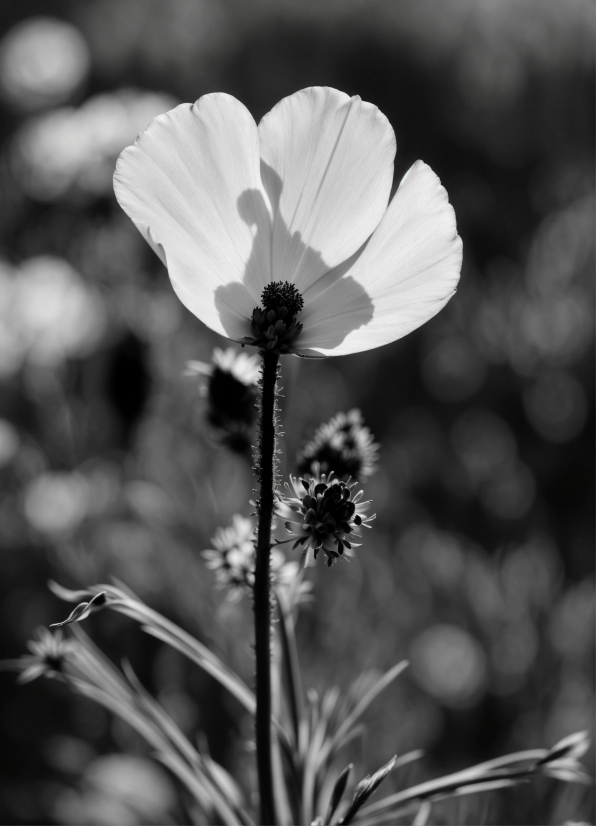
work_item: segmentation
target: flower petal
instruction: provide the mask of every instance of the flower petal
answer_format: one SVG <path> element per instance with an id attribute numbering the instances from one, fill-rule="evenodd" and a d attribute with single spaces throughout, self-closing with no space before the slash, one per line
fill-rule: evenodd
<path id="1" fill-rule="evenodd" d="M 114 187 L 118 201 L 150 244 L 166 263 L 174 289 L 187 308 L 213 330 L 229 337 L 240 337 L 248 333 L 247 320 L 260 298 L 261 289 L 269 280 L 270 217 L 267 199 L 261 185 L 258 131 L 254 120 L 243 104 L 227 94 L 211 94 L 201 98 L 194 105 L 183 104 L 156 119 L 119 158 L 114 177 Z"/>
<path id="2" fill-rule="evenodd" d="M 457 232 L 454 212 L 439 179 L 426 164 L 418 160 L 405 175 L 379 226 L 362 252 L 345 272 L 340 268 L 319 281 L 304 294 L 305 308 L 300 318 L 305 327 L 297 342 L 298 347 L 325 355 L 343 355 L 375 348 L 399 339 L 432 318 L 447 302 L 454 293 L 459 279 L 462 257 L 462 244 Z"/>
<path id="3" fill-rule="evenodd" d="M 263 181 L 274 209 L 272 256 L 273 279 L 295 282 L 302 292 L 323 274 L 352 255 L 374 231 L 386 210 L 393 178 L 393 160 L 395 153 L 395 136 L 387 119 L 375 106 L 328 87 L 310 87 L 281 100 L 259 123 Z"/>

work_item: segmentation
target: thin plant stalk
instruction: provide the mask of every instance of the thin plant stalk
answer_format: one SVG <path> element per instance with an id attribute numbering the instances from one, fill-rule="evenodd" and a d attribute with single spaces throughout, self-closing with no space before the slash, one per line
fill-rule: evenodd
<path id="1" fill-rule="evenodd" d="M 258 518 L 254 591 L 255 644 L 256 660 L 256 746 L 257 766 L 261 807 L 261 821 L 264 826 L 273 826 L 276 822 L 273 785 L 272 744 L 271 655 L 271 607 L 270 574 L 271 528 L 274 509 L 274 492 L 276 480 L 276 391 L 279 363 L 279 354 L 261 350 L 262 369 L 258 445 L 256 456 L 255 471 L 259 483 Z"/>

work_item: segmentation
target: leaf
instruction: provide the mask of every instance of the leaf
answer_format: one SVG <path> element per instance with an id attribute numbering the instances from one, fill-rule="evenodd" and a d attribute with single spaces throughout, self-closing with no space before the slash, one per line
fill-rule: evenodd
<path id="1" fill-rule="evenodd" d="M 579 783 L 585 785 L 591 785 L 593 781 L 591 777 L 586 772 L 582 771 L 583 766 L 573 761 L 560 760 L 549 763 L 544 767 L 543 772 L 545 775 L 564 782 Z"/>
<path id="2" fill-rule="evenodd" d="M 334 785 L 327 813 L 323 824 L 329 824 L 345 792 L 345 791 L 353 765 L 351 762 L 340 774 Z"/>
<path id="3" fill-rule="evenodd" d="M 301 722 L 304 716 L 303 693 L 297 647 L 296 643 L 293 620 L 290 606 L 283 588 L 279 588 L 275 590 L 281 620 L 278 626 L 282 645 L 282 663 L 288 702 L 291 715 L 295 749 L 300 752 L 300 740 Z"/>
<path id="4" fill-rule="evenodd" d="M 397 758 L 396 754 L 392 759 L 373 774 L 366 777 L 356 786 L 352 803 L 344 816 L 339 822 L 343 826 L 351 822 L 354 816 L 357 812 L 384 780 L 394 767 Z"/>
<path id="5" fill-rule="evenodd" d="M 178 650 L 206 671 L 230 691 L 249 713 L 254 714 L 256 710 L 256 699 L 253 693 L 239 677 L 232 672 L 216 657 L 209 652 L 209 656 L 206 656 L 204 648 L 199 642 L 191 638 L 191 643 L 163 628 L 146 625 L 141 626 L 145 632 L 165 642 Z"/>
<path id="6" fill-rule="evenodd" d="M 68 602 L 77 602 L 83 600 L 87 600 L 93 592 L 89 590 L 74 590 L 68 589 L 52 580 L 48 580 L 48 588 L 59 598 Z"/>
<path id="7" fill-rule="evenodd" d="M 538 765 L 544 764 L 563 759 L 568 759 L 577 760 L 587 752 L 590 744 L 589 731 L 581 731 L 569 735 L 562 739 L 549 750 L 547 754 L 538 761 Z"/>
<path id="8" fill-rule="evenodd" d="M 432 805 L 429 801 L 425 801 L 421 803 L 421 804 L 414 820 L 411 826 L 426 826 L 429 817 L 432 809 Z"/>
<path id="9" fill-rule="evenodd" d="M 74 622 L 79 622 L 87 617 L 95 610 L 105 606 L 106 602 L 106 592 L 102 591 L 94 595 L 93 598 L 87 602 L 83 602 L 76 606 L 69 616 L 64 621 L 52 624 L 50 624 L 49 628 L 58 628 Z"/>
<path id="10" fill-rule="evenodd" d="M 331 740 L 321 752 L 319 756 L 320 764 L 337 748 L 344 737 L 363 714 L 378 695 L 400 675 L 408 665 L 408 661 L 404 660 L 393 667 L 373 686 L 357 704 L 355 708 L 346 717 Z"/>
<path id="11" fill-rule="evenodd" d="M 104 593 L 108 600 L 107 607 L 117 611 L 140 623 L 144 631 L 171 645 L 201 667 L 228 689 L 251 714 L 255 714 L 256 704 L 255 697 L 246 684 L 213 653 L 192 636 L 154 610 L 150 608 L 128 591 L 111 585 L 101 585 L 99 593 Z M 85 591 L 71 591 L 51 581 L 49 585 L 54 593 L 61 598 L 72 601 L 98 590 L 98 585 Z"/>
<path id="12" fill-rule="evenodd" d="M 497 788 L 503 785 L 515 785 L 535 773 L 535 768 L 531 766 L 527 768 L 504 770 L 499 769 L 484 771 L 475 767 L 430 781 L 425 782 L 387 797 L 367 807 L 362 813 L 365 819 L 395 807 L 417 800 L 436 799 L 456 795 L 458 790 L 469 789 L 465 794 L 471 793 L 472 787 L 481 787 L 485 784 L 502 784 L 490 787 Z"/>

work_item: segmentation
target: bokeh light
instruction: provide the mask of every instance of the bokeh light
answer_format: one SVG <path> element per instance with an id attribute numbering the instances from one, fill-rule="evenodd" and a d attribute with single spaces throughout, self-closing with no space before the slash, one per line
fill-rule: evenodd
<path id="1" fill-rule="evenodd" d="M 86 42 L 78 29 L 69 22 L 48 17 L 32 17 L 16 25 L 7 32 L 0 42 L 0 86 L 7 99 L 17 107 L 30 110 L 58 104 L 66 100 L 85 81 L 90 65 L 90 55 Z"/>
<path id="2" fill-rule="evenodd" d="M 15 138 L 13 153 L 14 170 L 25 191 L 33 197 L 42 200 L 54 200 L 74 190 L 97 196 L 111 193 L 113 172 L 117 156 L 156 116 L 174 107 L 175 101 L 171 96 L 126 89 L 114 93 L 97 95 L 89 99 L 78 108 L 64 107 L 38 116 L 25 124 Z"/>
<path id="3" fill-rule="evenodd" d="M 476 640 L 465 630 L 456 626 L 447 624 L 438 624 L 427 629 L 413 641 L 410 653 L 414 675 L 424 689 L 448 706 L 458 706 L 465 705 L 473 700 L 484 685 L 487 674 L 484 652 Z"/>

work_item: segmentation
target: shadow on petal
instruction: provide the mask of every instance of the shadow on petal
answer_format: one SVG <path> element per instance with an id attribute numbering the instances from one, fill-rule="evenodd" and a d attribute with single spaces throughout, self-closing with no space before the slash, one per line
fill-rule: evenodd
<path id="1" fill-rule="evenodd" d="M 238 198 L 237 204 L 239 216 L 253 230 L 253 247 L 246 265 L 242 283 L 234 282 L 218 287 L 215 292 L 215 305 L 227 335 L 232 339 L 241 340 L 250 331 L 250 314 L 255 307 L 260 306 L 262 289 L 272 281 L 294 281 L 293 275 L 275 271 L 275 265 L 272 259 L 272 233 L 282 234 L 282 246 L 292 249 L 292 258 L 308 265 L 306 270 L 325 273 L 304 289 L 305 307 L 298 320 L 306 327 L 296 343 L 300 348 L 300 339 L 304 336 L 304 351 L 315 350 L 320 345 L 330 350 L 342 343 L 350 332 L 369 323 L 374 316 L 374 304 L 364 288 L 350 276 L 344 276 L 361 253 L 364 246 L 345 262 L 334 268 L 328 268 L 319 252 L 303 243 L 300 232 L 290 233 L 279 211 L 280 196 L 283 184 L 276 172 L 262 162 L 261 173 L 269 204 L 260 190 L 246 189 Z M 328 325 L 321 316 L 319 303 L 331 286 L 333 296 L 337 298 L 337 306 L 329 306 L 329 294 L 324 302 Z M 245 325 L 230 314 L 230 309 L 244 317 Z M 296 283 L 296 288 L 301 289 L 300 283 Z"/>

